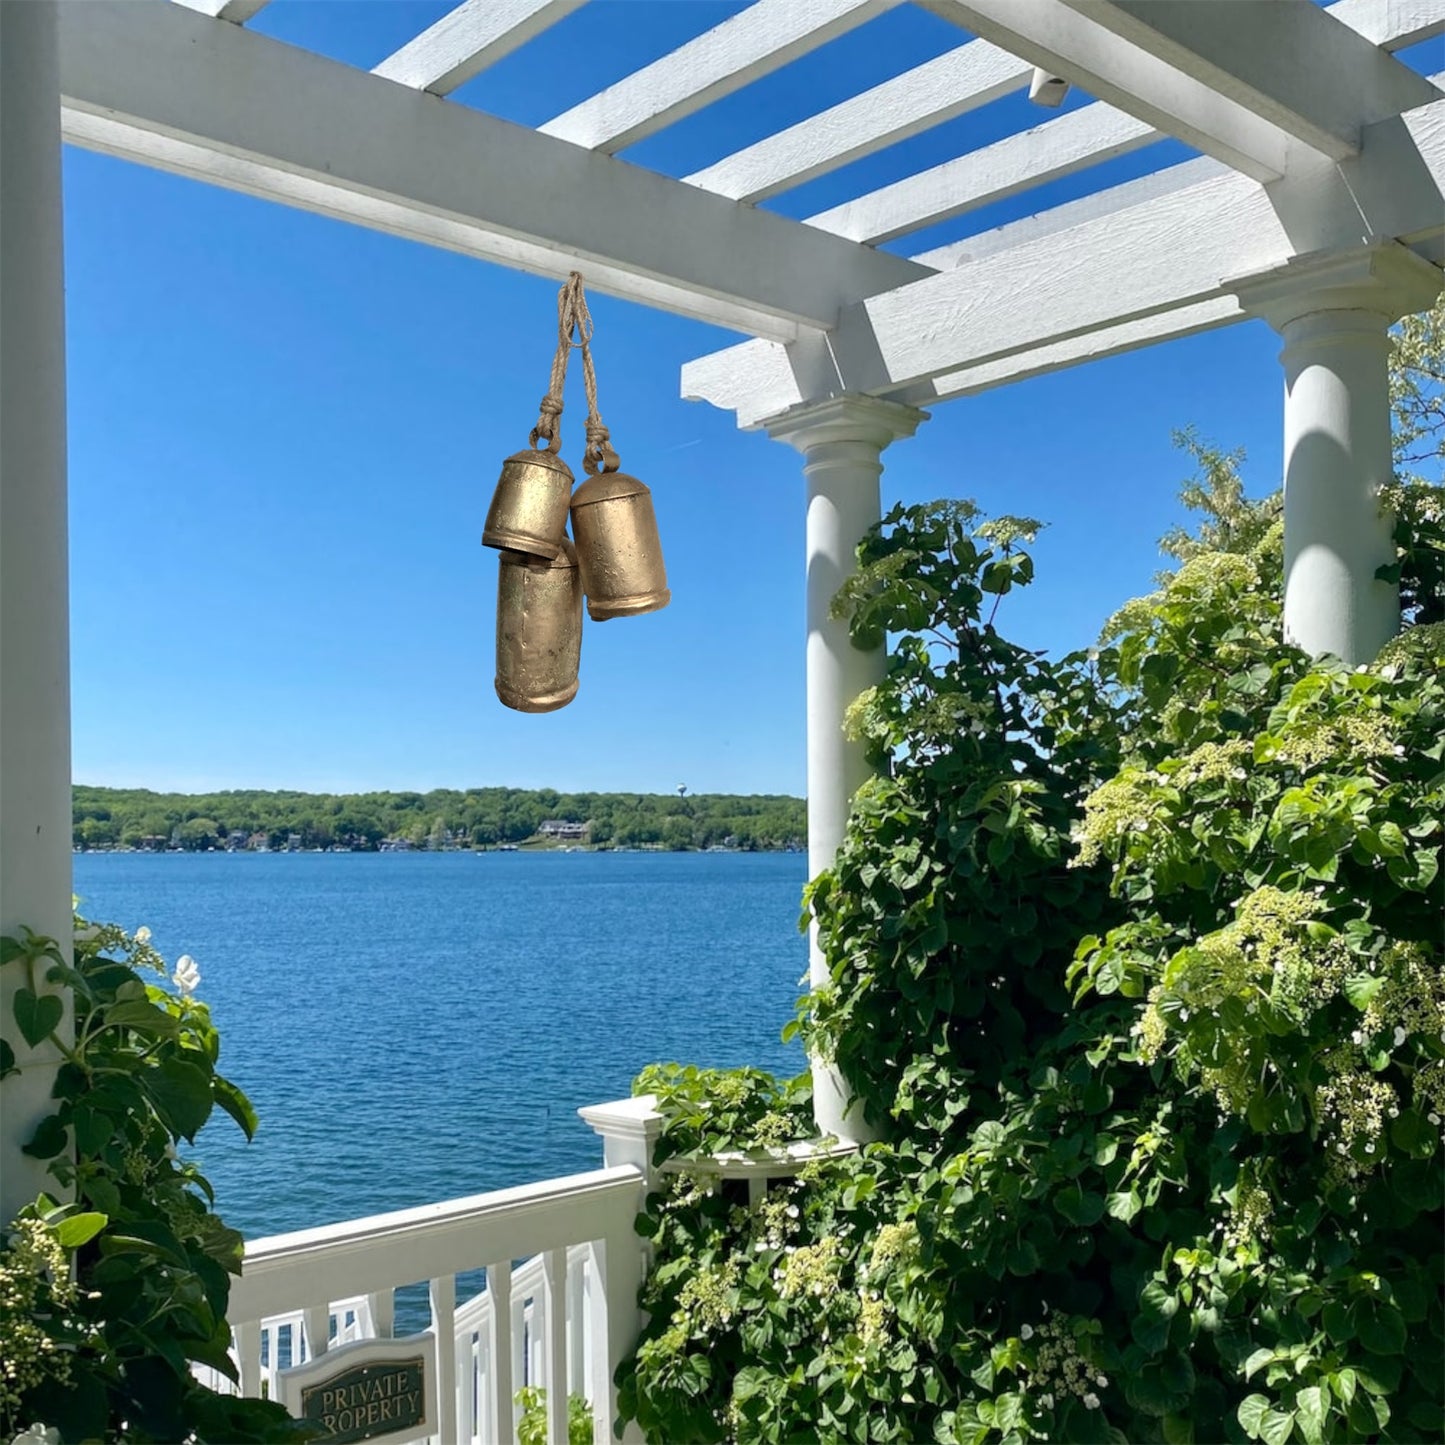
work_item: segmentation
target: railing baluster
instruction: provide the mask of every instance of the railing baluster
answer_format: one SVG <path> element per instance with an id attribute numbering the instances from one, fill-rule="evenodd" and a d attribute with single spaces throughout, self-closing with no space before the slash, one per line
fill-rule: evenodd
<path id="1" fill-rule="evenodd" d="M 544 1321 L 544 1362 L 543 1378 L 547 1392 L 547 1445 L 568 1445 L 567 1297 L 568 1271 L 567 1251 L 564 1247 L 548 1251 L 543 1257 L 544 1292 L 539 1299 Z"/>
<path id="2" fill-rule="evenodd" d="M 394 1333 L 394 1290 L 388 1289 L 369 1294 L 367 1297 L 374 1337 L 380 1339 L 391 1338 Z"/>
<path id="3" fill-rule="evenodd" d="M 627 1352 L 635 1345 L 641 1324 L 637 1296 L 644 1275 L 641 1242 L 630 1231 L 625 1235 L 616 1235 L 592 1242 L 591 1343 L 592 1395 L 595 1433 L 602 1439 L 630 1441 L 642 1438 L 635 1425 L 630 1425 L 620 1438 L 612 1433 L 617 1411 L 616 1389 L 612 1377 Z"/>
<path id="4" fill-rule="evenodd" d="M 514 1392 L 529 1382 L 527 1364 L 526 1298 L 517 1288 L 514 1276 L 511 1306 L 512 1324 L 511 1338 L 512 1358 L 512 1384 Z"/>
<path id="5" fill-rule="evenodd" d="M 441 1445 L 448 1445 L 457 1439 L 457 1384 L 455 1338 L 456 1281 L 454 1274 L 431 1279 L 429 1289 L 433 1331 L 437 1341 L 437 1359 L 436 1406 L 437 1437 Z"/>
<path id="6" fill-rule="evenodd" d="M 567 1315 L 568 1342 L 567 1357 L 567 1385 L 569 1393 L 586 1394 L 586 1331 L 587 1313 L 585 1291 L 585 1277 L 587 1253 L 585 1247 L 568 1251 L 568 1292 Z"/>
<path id="7" fill-rule="evenodd" d="M 491 1433 L 487 1438 L 487 1445 L 514 1445 L 513 1365 L 511 1291 L 511 1263 L 505 1262 L 487 1266 L 488 1290 L 492 1295 L 491 1336 L 491 1414 L 488 1422 Z"/>
<path id="8" fill-rule="evenodd" d="M 236 1349 L 239 1359 L 241 1394 L 248 1396 L 259 1396 L 261 1392 L 262 1369 L 261 1362 L 262 1330 L 261 1320 L 243 1322 L 235 1330 Z"/>
<path id="9" fill-rule="evenodd" d="M 331 1311 L 327 1303 L 306 1308 L 303 1313 L 305 1342 L 305 1355 L 301 1357 L 297 1333 L 293 1328 L 293 1366 L 305 1360 L 315 1359 L 326 1353 L 329 1348 Z"/>

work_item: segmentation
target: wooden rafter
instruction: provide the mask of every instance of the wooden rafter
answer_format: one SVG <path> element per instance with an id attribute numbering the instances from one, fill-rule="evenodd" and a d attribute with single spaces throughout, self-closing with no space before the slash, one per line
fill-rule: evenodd
<path id="1" fill-rule="evenodd" d="M 648 136 L 894 7 L 901 0 L 759 0 L 747 9 L 541 126 L 542 133 L 592 149 L 612 153 Z"/>
<path id="2" fill-rule="evenodd" d="M 578 8 L 584 0 L 465 0 L 421 34 L 377 65 L 372 73 L 404 85 L 439 95 L 447 95 Z"/>
<path id="3" fill-rule="evenodd" d="M 469 109 L 447 103 L 236 26 L 215 24 L 177 5 L 72 2 L 59 7 L 63 134 L 73 143 L 264 197 L 549 276 L 562 276 L 581 263 L 596 289 L 747 332 L 789 341 L 800 327 L 829 327 L 843 304 L 926 274 L 922 267 Z"/>

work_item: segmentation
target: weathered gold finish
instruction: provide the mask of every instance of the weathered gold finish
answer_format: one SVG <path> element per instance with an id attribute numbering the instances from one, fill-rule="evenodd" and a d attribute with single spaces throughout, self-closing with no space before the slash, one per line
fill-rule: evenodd
<path id="1" fill-rule="evenodd" d="M 582 629 L 582 592 L 576 552 L 570 540 L 562 536 L 554 559 L 546 560 L 514 550 L 503 550 L 500 560 L 497 617 L 495 690 L 503 704 L 518 711 L 538 713 L 555 710 L 568 704 L 577 693 Z"/>
<path id="2" fill-rule="evenodd" d="M 565 530 L 574 476 L 567 464 L 552 450 L 535 449 L 537 434 L 533 434 L 534 447 L 506 458 L 485 522 L 482 541 L 485 545 L 550 559 L 558 556 Z"/>
<path id="3" fill-rule="evenodd" d="M 574 492 L 571 504 L 572 526 L 589 616 L 596 621 L 654 611 L 666 607 L 670 599 L 657 524 L 649 489 L 636 478 L 616 472 L 605 472 L 590 478 Z"/>

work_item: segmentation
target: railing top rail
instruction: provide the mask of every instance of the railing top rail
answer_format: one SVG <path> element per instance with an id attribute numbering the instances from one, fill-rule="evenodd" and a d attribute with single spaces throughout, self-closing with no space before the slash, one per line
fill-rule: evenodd
<path id="1" fill-rule="evenodd" d="M 644 1178 L 638 1169 L 625 1165 L 255 1240 L 246 1245 L 241 1278 L 233 1282 L 228 1316 L 233 1325 L 313 1303 L 387 1289 L 630 1230 Z"/>

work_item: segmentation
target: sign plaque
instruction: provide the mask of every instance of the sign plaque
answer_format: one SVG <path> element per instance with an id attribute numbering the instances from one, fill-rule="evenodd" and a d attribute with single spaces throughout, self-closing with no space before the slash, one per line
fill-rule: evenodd
<path id="1" fill-rule="evenodd" d="M 362 1341 L 334 1349 L 298 1368 L 278 1374 L 278 1394 L 293 1415 L 325 1431 L 317 1439 L 317 1445 L 359 1445 L 360 1441 L 382 1445 L 405 1445 L 432 1435 L 431 1385 L 435 1369 L 435 1337 L 429 1333 L 400 1339 Z"/>

